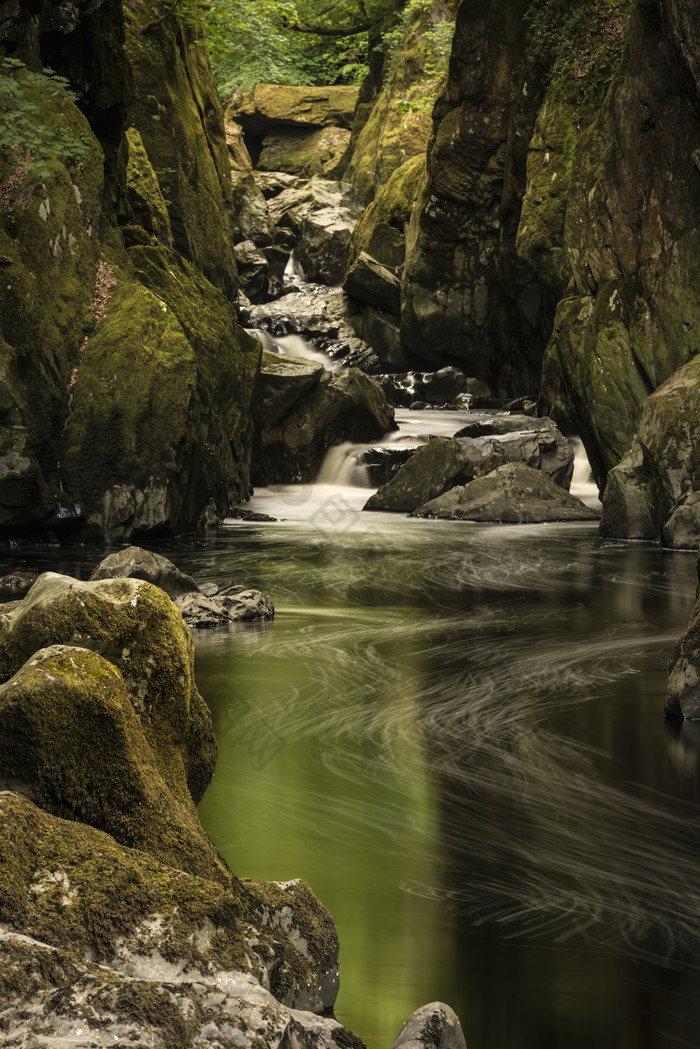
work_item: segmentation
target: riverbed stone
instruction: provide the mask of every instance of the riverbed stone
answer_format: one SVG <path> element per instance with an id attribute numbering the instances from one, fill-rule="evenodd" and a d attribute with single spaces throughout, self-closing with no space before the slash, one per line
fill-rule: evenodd
<path id="1" fill-rule="evenodd" d="M 392 478 L 373 495 L 364 506 L 363 510 L 409 512 L 418 508 L 441 495 L 450 488 L 468 483 L 474 476 L 474 466 L 469 451 L 461 442 L 445 437 L 435 437 L 427 445 L 417 448 L 405 464 L 400 467 Z"/>
<path id="2" fill-rule="evenodd" d="M 440 1002 L 432 1002 L 418 1009 L 405 1022 L 399 1035 L 393 1043 L 391 1049 L 466 1049 L 465 1039 L 457 1014 L 447 1005 Z"/>
<path id="3" fill-rule="evenodd" d="M 173 795 L 184 802 L 191 798 L 198 804 L 213 775 L 217 749 L 210 712 L 196 688 L 194 677 L 194 652 L 191 634 L 177 609 L 162 590 L 146 582 L 133 578 L 105 579 L 87 583 L 53 573 L 43 573 L 23 600 L 0 614 L 0 680 L 8 680 L 40 648 L 58 644 L 72 644 L 90 648 L 114 664 L 124 678 L 130 700 L 141 719 L 143 728 L 161 773 Z"/>
<path id="4" fill-rule="evenodd" d="M 185 593 L 200 590 L 194 579 L 182 572 L 168 559 L 151 551 L 132 545 L 109 555 L 98 564 L 90 576 L 91 581 L 115 578 L 132 578 L 144 580 L 163 590 L 172 598 Z"/>
<path id="5" fill-rule="evenodd" d="M 275 614 L 273 603 L 269 596 L 255 589 L 248 589 L 242 586 L 233 586 L 210 596 L 195 592 L 184 594 L 176 598 L 174 602 L 187 625 L 192 628 L 207 628 L 230 625 L 232 623 L 274 619 Z"/>
<path id="6" fill-rule="evenodd" d="M 270 213 L 266 199 L 261 189 L 256 175 L 252 173 L 246 173 L 233 179 L 232 198 L 232 221 L 237 241 L 253 241 L 259 248 L 272 244 L 275 223 Z"/>
<path id="7" fill-rule="evenodd" d="M 363 208 L 354 188 L 348 184 L 315 176 L 307 181 L 297 183 L 282 191 L 268 202 L 270 213 L 275 224 L 298 232 L 303 222 L 312 212 L 322 210 L 349 210 L 358 220 Z"/>
<path id="8" fill-rule="evenodd" d="M 411 516 L 427 518 L 520 524 L 552 522 L 598 520 L 599 514 L 559 486 L 546 474 L 518 461 L 501 466 L 463 486 L 458 486 L 415 510 Z"/>
<path id="9" fill-rule="evenodd" d="M 522 462 L 533 468 L 549 474 L 558 485 L 568 490 L 573 476 L 574 454 L 572 445 L 550 418 L 535 418 L 519 415 L 507 420 L 505 424 L 497 422 L 482 425 L 479 436 L 466 436 L 469 427 L 460 430 L 456 436 L 468 450 L 473 462 L 475 475 L 487 473 L 496 466 L 508 462 Z M 491 428 L 492 432 L 482 432 Z"/>
<path id="10" fill-rule="evenodd" d="M 267 300 L 270 268 L 266 254 L 251 240 L 245 240 L 235 245 L 234 252 L 238 268 L 239 284 L 242 290 L 251 302 L 263 302 Z"/>

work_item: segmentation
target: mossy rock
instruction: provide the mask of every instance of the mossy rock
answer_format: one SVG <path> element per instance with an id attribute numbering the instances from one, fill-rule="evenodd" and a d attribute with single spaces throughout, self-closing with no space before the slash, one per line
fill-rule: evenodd
<path id="1" fill-rule="evenodd" d="M 157 177 L 162 194 L 168 202 L 168 209 L 175 247 L 230 299 L 236 296 L 236 271 L 229 214 L 231 196 L 230 165 L 221 104 L 205 50 L 195 43 L 195 30 L 176 17 L 154 18 L 150 4 L 131 4 L 125 7 L 127 34 L 127 56 L 133 71 L 135 91 L 129 110 L 130 124 L 139 132 L 149 161 Z"/>
<path id="2" fill-rule="evenodd" d="M 351 85 L 329 86 L 302 86 L 260 83 L 256 85 L 252 92 L 236 92 L 225 105 L 228 118 L 239 121 L 246 132 L 260 137 L 273 126 L 295 126 L 309 128 L 339 127 L 350 129 L 360 88 Z"/>
<path id="3" fill-rule="evenodd" d="M 700 718 L 700 598 L 692 609 L 687 628 L 676 644 L 669 663 L 669 671 L 665 709 L 667 715 L 696 719 Z"/>
<path id="4" fill-rule="evenodd" d="M 32 999 L 31 988 L 40 987 L 47 1013 L 38 1012 L 45 1022 L 55 1007 L 51 992 L 60 988 L 75 1032 L 77 1018 L 128 1019 L 113 996 L 131 986 L 134 1025 L 140 1038 L 149 1029 L 158 1047 L 205 1045 L 192 1039 L 203 1021 L 226 1020 L 236 1028 L 253 1019 L 247 1006 L 250 999 L 266 1009 L 268 1021 L 247 1034 L 244 1025 L 237 1043 L 247 1047 L 257 1031 L 279 1026 L 279 1037 L 290 1017 L 282 1001 L 294 1008 L 326 1014 L 332 1007 L 337 987 L 337 938 L 331 918 L 304 883 L 242 883 L 233 878 L 228 886 L 174 869 L 140 850 L 126 848 L 99 830 L 57 818 L 35 807 L 25 796 L 0 793 L 0 922 L 19 937 L 0 931 L 0 987 L 4 1006 Z M 18 949 L 20 940 L 36 949 L 28 966 Z M 179 1015 L 185 1033 L 160 1028 Z M 152 1008 L 159 996 L 170 1001 L 171 1011 Z M 58 952 L 61 965 L 51 966 L 49 959 Z"/>
<path id="5" fill-rule="evenodd" d="M 346 264 L 348 269 L 361 253 L 365 252 L 382 264 L 391 267 L 401 266 L 405 258 L 405 228 L 409 221 L 413 207 L 420 194 L 426 175 L 425 155 L 419 155 L 401 165 L 378 192 L 375 198 L 365 210 L 353 232 L 348 249 Z"/>
<path id="6" fill-rule="evenodd" d="M 256 167 L 260 170 L 269 172 L 278 171 L 310 177 L 314 175 L 333 176 L 349 144 L 350 132 L 342 128 L 328 127 L 309 131 L 296 128 L 280 128 L 268 134 L 263 141 L 262 148 Z"/>
<path id="7" fill-rule="evenodd" d="M 0 789 L 23 791 L 39 806 L 57 816 L 84 823 L 111 834 L 120 844 L 147 852 L 170 866 L 226 883 L 230 881 L 229 872 L 199 824 L 193 802 L 181 789 L 177 799 L 166 784 L 120 671 L 102 656 L 85 648 L 57 645 L 38 650 L 11 679 L 0 687 Z"/>
<path id="8" fill-rule="evenodd" d="M 130 546 L 109 555 L 98 564 L 90 576 L 90 581 L 118 578 L 133 578 L 146 581 L 165 591 L 171 599 L 184 594 L 199 591 L 199 587 L 193 578 L 183 573 L 168 559 L 151 551 L 134 546 Z"/>
<path id="9" fill-rule="evenodd" d="M 158 179 L 146 152 L 139 132 L 133 127 L 127 130 L 126 136 L 128 159 L 126 172 L 127 182 L 127 199 L 130 211 L 128 229 L 124 229 L 125 236 L 129 236 L 131 227 L 135 226 L 146 234 L 148 242 L 173 247 L 173 237 L 166 203 L 161 191 Z M 130 238 L 135 238 L 135 230 Z"/>
<path id="10" fill-rule="evenodd" d="M 122 674 L 130 699 L 140 719 L 158 767 L 173 796 L 184 805 L 199 801 L 212 777 L 216 759 L 216 746 L 210 713 L 197 690 L 194 678 L 194 652 L 191 634 L 177 609 L 162 590 L 137 579 L 111 579 L 85 583 L 53 573 L 43 573 L 23 600 L 4 610 L 0 618 L 0 680 L 8 680 L 39 648 L 66 644 L 92 649 L 111 662 Z"/>

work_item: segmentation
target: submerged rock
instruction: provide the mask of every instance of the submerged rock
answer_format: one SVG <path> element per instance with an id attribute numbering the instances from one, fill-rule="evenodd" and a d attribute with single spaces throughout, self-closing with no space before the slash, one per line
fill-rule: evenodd
<path id="1" fill-rule="evenodd" d="M 414 511 L 411 516 L 429 518 L 518 524 L 598 519 L 599 514 L 560 487 L 546 474 L 517 461 L 507 464 L 463 486 L 456 487 Z"/>
<path id="2" fill-rule="evenodd" d="M 440 1002 L 433 1002 L 422 1007 L 415 1011 L 404 1024 L 399 1035 L 392 1045 L 391 1049 L 466 1049 L 466 1043 L 458 1017 L 450 1007 Z"/>
<path id="3" fill-rule="evenodd" d="M 670 660 L 665 712 L 669 716 L 678 716 L 695 719 L 700 718 L 700 551 L 696 563 L 696 571 L 698 579 L 698 596 L 692 609 L 686 630 L 677 642 Z"/>

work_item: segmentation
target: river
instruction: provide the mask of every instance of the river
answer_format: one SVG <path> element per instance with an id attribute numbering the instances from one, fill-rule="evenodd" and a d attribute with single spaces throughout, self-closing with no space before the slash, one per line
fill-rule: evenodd
<path id="1" fill-rule="evenodd" d="M 695 588 L 693 555 L 598 538 L 596 524 L 503 526 L 409 519 L 401 515 L 361 513 L 368 490 L 327 484 L 258 491 L 250 506 L 279 518 L 275 523 L 231 522 L 208 537 L 150 545 L 202 580 L 253 585 L 273 595 L 278 616 L 273 624 L 196 633 L 197 681 L 213 712 L 221 752 L 215 777 L 199 810 L 205 827 L 236 873 L 250 878 L 307 880 L 337 920 L 341 946 L 341 986 L 336 1016 L 375 1049 L 388 1049 L 406 1016 L 435 998 L 450 1003 L 460 1016 L 469 1049 L 666 1049 L 700 1045 L 700 893 L 699 727 L 663 721 L 666 661 L 687 619 Z M 87 577 L 100 552 L 66 548 L 7 559 Z M 415 413 L 413 430 L 431 426 L 439 413 Z"/>

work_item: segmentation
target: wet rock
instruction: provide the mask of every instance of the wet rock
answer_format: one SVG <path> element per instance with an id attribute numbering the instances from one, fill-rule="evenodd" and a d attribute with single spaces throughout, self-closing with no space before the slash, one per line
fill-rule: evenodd
<path id="1" fill-rule="evenodd" d="M 296 251 L 296 256 L 308 280 L 333 285 L 339 284 L 342 280 L 345 267 L 345 254 L 349 240 L 357 220 L 357 212 L 345 207 L 327 207 L 313 210 L 306 215 L 301 223 Z"/>
<path id="2" fill-rule="evenodd" d="M 267 301 L 268 295 L 269 273 L 270 268 L 267 257 L 251 240 L 245 240 L 235 245 L 234 252 L 238 268 L 239 282 L 241 288 L 252 303 Z"/>
<path id="3" fill-rule="evenodd" d="M 347 271 L 343 280 L 343 289 L 347 294 L 361 302 L 377 307 L 383 311 L 396 317 L 400 315 L 401 301 L 401 293 L 400 282 L 396 274 L 365 252 L 360 253 Z"/>
<path id="4" fill-rule="evenodd" d="M 109 555 L 98 564 L 91 574 L 90 581 L 119 578 L 131 578 L 144 580 L 163 590 L 172 598 L 191 591 L 198 591 L 199 587 L 193 578 L 183 573 L 167 558 L 136 546 L 130 546 L 124 549 Z"/>
<path id="5" fill-rule="evenodd" d="M 308 390 L 318 382 L 324 370 L 323 366 L 308 360 L 283 355 L 263 350 L 261 371 L 256 393 L 254 415 L 261 425 L 268 426 L 275 424 L 288 413 L 296 401 Z"/>
<path id="6" fill-rule="evenodd" d="M 311 482 L 316 478 L 326 452 L 331 446 L 345 441 L 364 442 L 375 440 L 395 427 L 393 412 L 378 384 L 355 368 L 344 368 L 334 372 L 324 371 L 282 417 L 273 422 L 258 413 L 255 435 L 254 484 Z"/>
<path id="7" fill-rule="evenodd" d="M 599 514 L 560 487 L 546 474 L 519 462 L 507 464 L 463 486 L 456 487 L 414 511 L 411 516 L 440 519 L 507 523 L 518 524 L 598 519 Z"/>
<path id="8" fill-rule="evenodd" d="M 333 181 L 316 176 L 308 180 L 284 190 L 269 202 L 270 213 L 275 225 L 285 227 L 299 234 L 303 221 L 315 211 L 348 212 L 357 222 L 362 210 L 362 205 L 353 187 L 346 183 Z"/>
<path id="9" fill-rule="evenodd" d="M 696 563 L 696 572 L 698 579 L 698 595 L 691 613 L 687 628 L 676 644 L 670 660 L 665 711 L 668 716 L 679 716 L 695 719 L 700 718 L 700 551 Z"/>
<path id="10" fill-rule="evenodd" d="M 25 570 L 18 570 L 0 577 L 0 590 L 11 591 L 19 594 L 26 593 L 36 581 L 39 577 L 39 573 Z"/>
<path id="11" fill-rule="evenodd" d="M 700 540 L 700 491 L 693 491 L 682 502 L 678 504 L 664 524 L 662 534 L 664 545 L 678 549 L 694 549 Z"/>
<path id="12" fill-rule="evenodd" d="M 80 647 L 57 645 L 38 650 L 0 690 L 0 790 L 19 790 L 53 815 L 87 824 L 112 835 L 122 845 L 147 852 L 173 867 L 220 881 L 228 881 L 228 872 L 198 821 L 194 804 L 183 783 L 166 782 L 161 766 L 175 757 L 163 743 L 156 752 L 148 741 L 139 714 L 135 708 L 133 693 L 119 669 L 99 654 Z"/>
<path id="13" fill-rule="evenodd" d="M 474 478 L 474 466 L 468 450 L 458 441 L 443 437 L 435 437 L 427 445 L 417 448 L 405 464 L 399 468 L 395 475 L 368 500 L 363 509 L 409 512 L 422 506 L 456 485 L 463 485 Z"/>
<path id="14" fill-rule="evenodd" d="M 371 346 L 377 358 L 381 363 L 381 368 L 376 370 L 383 372 L 394 372 L 399 369 L 405 369 L 410 363 L 401 343 L 400 328 L 397 319 L 383 313 L 378 309 L 371 306 L 365 306 L 359 316 L 353 317 L 353 323 L 358 334 L 365 343 Z"/>
<path id="15" fill-rule="evenodd" d="M 251 241 L 259 247 L 264 247 L 272 243 L 275 223 L 270 213 L 267 202 L 258 182 L 257 176 L 252 173 L 248 173 L 234 179 L 232 193 L 232 221 L 236 234 L 236 239 L 242 241 Z"/>
<path id="16" fill-rule="evenodd" d="M 391 1049 L 466 1049 L 465 1040 L 458 1017 L 450 1007 L 440 1002 L 434 1002 L 417 1009 L 404 1024 L 399 1035 L 392 1045 Z"/>
<path id="17" fill-rule="evenodd" d="M 379 487 L 385 485 L 412 456 L 415 452 L 416 448 L 394 447 L 389 445 L 370 448 L 362 452 L 358 459 L 358 463 L 367 467 L 370 484 Z"/>
<path id="18" fill-rule="evenodd" d="M 455 367 L 446 367 L 434 372 L 420 372 L 412 371 L 387 375 L 378 380 L 387 394 L 388 399 L 396 406 L 409 407 L 416 402 L 423 402 L 436 405 L 447 405 L 453 402 L 459 394 L 467 392 L 468 380 L 464 373 Z"/>
<path id="19" fill-rule="evenodd" d="M 278 519 L 264 513 L 253 511 L 243 507 L 238 506 L 229 509 L 227 518 L 236 519 L 244 521 L 257 522 L 274 522 Z M 202 586 L 202 592 L 205 592 Z"/>
<path id="20" fill-rule="evenodd" d="M 636 436 L 628 453 L 618 465 L 608 475 L 603 498 L 603 514 L 601 522 L 601 534 L 610 537 L 655 541 L 659 538 L 659 530 L 656 488 L 645 465 L 642 448 Z"/>
<path id="21" fill-rule="evenodd" d="M 456 435 L 470 455 L 477 476 L 508 462 L 522 462 L 533 468 L 549 474 L 558 485 L 568 490 L 573 473 L 574 453 L 572 445 L 561 433 L 554 422 L 547 418 L 540 419 L 523 416 L 514 416 L 502 422 L 477 425 L 482 430 L 492 426 L 495 432 L 482 434 L 474 437 L 463 436 L 468 427 L 461 430 Z"/>
<path id="22" fill-rule="evenodd" d="M 329 127 L 309 130 L 298 128 L 280 127 L 266 136 L 262 142 L 262 148 L 257 163 L 258 170 L 275 172 L 279 171 L 306 177 L 317 175 L 332 177 L 337 169 L 350 141 L 350 131 L 339 127 Z"/>
<path id="23" fill-rule="evenodd" d="M 175 605 L 180 611 L 187 625 L 192 628 L 207 628 L 227 625 L 237 622 L 259 620 L 273 620 L 275 615 L 273 603 L 269 596 L 259 591 L 245 588 L 241 586 L 234 586 L 210 596 L 199 593 L 188 593 L 176 598 Z"/>

